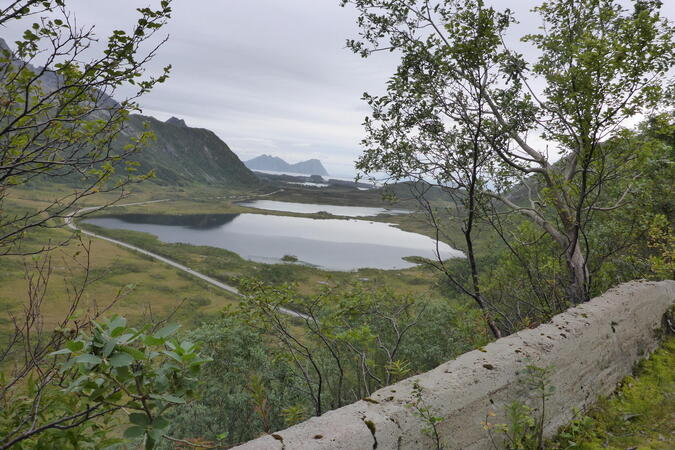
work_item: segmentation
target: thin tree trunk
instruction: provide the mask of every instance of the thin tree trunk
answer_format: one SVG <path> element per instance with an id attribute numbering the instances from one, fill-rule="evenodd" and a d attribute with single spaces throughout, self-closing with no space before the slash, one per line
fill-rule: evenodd
<path id="1" fill-rule="evenodd" d="M 473 297 L 481 309 L 485 320 L 495 338 L 498 339 L 502 337 L 501 332 L 489 314 L 485 300 L 482 295 L 480 280 L 473 247 L 472 235 L 477 206 L 476 195 L 477 197 L 476 187 L 478 180 L 479 155 L 480 147 L 479 141 L 482 124 L 482 108 L 479 112 L 477 129 L 473 137 L 473 148 L 471 173 L 468 192 L 468 215 L 464 235 L 467 248 L 467 257 L 469 261 L 473 287 Z"/>
<path id="2" fill-rule="evenodd" d="M 586 259 L 584 255 L 578 237 L 573 244 L 570 244 L 566 252 L 566 257 L 570 280 L 566 289 L 569 300 L 576 305 L 590 300 L 589 287 L 589 275 L 586 263 Z"/>
<path id="3" fill-rule="evenodd" d="M 485 320 L 492 333 L 496 339 L 502 338 L 502 334 L 500 330 L 489 314 L 485 300 L 482 295 L 480 287 L 478 272 L 473 249 L 471 233 L 472 226 L 468 225 L 464 234 L 467 247 L 467 256 L 470 266 L 473 288 L 473 298 L 479 306 L 483 314 Z M 473 215 L 470 212 L 470 217 Z M 472 220 L 468 222 L 471 224 Z"/>

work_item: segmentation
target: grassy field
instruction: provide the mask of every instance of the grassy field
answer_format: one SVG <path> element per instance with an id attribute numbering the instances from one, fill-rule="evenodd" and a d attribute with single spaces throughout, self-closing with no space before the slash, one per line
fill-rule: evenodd
<path id="1" fill-rule="evenodd" d="M 146 321 L 151 313 L 157 319 L 173 312 L 180 305 L 184 305 L 176 313 L 175 317 L 186 325 L 198 322 L 203 318 L 214 315 L 228 305 L 236 305 L 237 297 L 169 266 L 102 240 L 83 238 L 84 246 L 89 248 L 89 252 L 85 251 L 82 243 L 75 240 L 37 259 L 31 256 L 0 256 L 0 307 L 4 313 L 0 318 L 0 334 L 5 335 L 12 329 L 11 315 L 21 316 L 28 297 L 27 278 L 36 273 L 35 264 L 44 257 L 50 258 L 50 279 L 42 309 L 46 328 L 50 329 L 61 319 L 72 298 L 72 287 L 81 285 L 84 279 L 84 267 L 90 265 L 88 285 L 80 305 L 82 311 L 99 308 L 119 297 L 111 312 L 124 314 L 133 322 Z M 51 199 L 64 194 L 67 190 L 49 189 L 14 190 L 3 204 L 4 210 L 16 214 L 42 207 Z M 36 249 L 50 242 L 54 243 L 66 241 L 73 236 L 72 231 L 63 228 L 42 229 L 28 233 L 22 244 L 22 250 Z M 145 190 L 133 193 L 121 202 L 143 201 L 165 196 L 185 194 L 152 187 Z M 112 194 L 89 197 L 82 205 L 96 205 L 108 202 L 114 199 Z"/>
<path id="2" fill-rule="evenodd" d="M 178 314 L 186 320 L 193 320 L 204 314 L 211 314 L 236 301 L 234 296 L 184 274 L 164 264 L 158 263 L 137 253 L 128 251 L 108 242 L 94 239 L 90 243 L 90 266 L 89 275 L 90 283 L 85 293 L 83 308 L 106 304 L 122 293 L 113 311 L 125 315 L 132 320 L 139 319 L 151 311 L 158 316 L 167 315 L 185 300 L 187 308 Z M 67 246 L 50 252 L 51 277 L 44 306 L 46 325 L 50 326 L 60 319 L 72 296 L 66 290 L 71 285 L 82 285 L 87 257 L 80 243 L 72 240 Z M 20 313 L 27 298 L 27 274 L 35 273 L 33 257 L 4 256 L 0 260 L 0 308 L 9 313 Z M 65 229 L 42 234 L 54 239 L 67 237 Z M 2 315 L 0 325 L 8 325 L 8 315 Z M 190 317 L 185 316 L 188 309 Z"/>

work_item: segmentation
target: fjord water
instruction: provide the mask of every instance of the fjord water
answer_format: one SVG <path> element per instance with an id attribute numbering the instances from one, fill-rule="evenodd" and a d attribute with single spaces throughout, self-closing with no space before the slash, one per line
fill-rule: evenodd
<path id="1" fill-rule="evenodd" d="M 372 207 L 341 206 L 321 204 L 301 203 L 288 202 L 265 200 L 253 200 L 255 201 L 242 202 L 238 203 L 239 205 L 257 209 L 299 213 L 310 214 L 325 212 L 335 216 L 354 217 L 370 217 L 382 214 L 406 214 L 412 212 L 407 210 Z"/>
<path id="2" fill-rule="evenodd" d="M 248 260 L 267 263 L 279 263 L 284 255 L 295 255 L 300 262 L 329 270 L 348 271 L 361 268 L 400 269 L 415 266 L 402 258 L 408 256 L 418 256 L 435 259 L 437 249 L 443 259 L 463 256 L 462 252 L 453 249 L 446 244 L 416 233 L 407 232 L 386 223 L 349 219 L 316 219 L 255 214 L 216 214 L 175 216 L 169 215 L 129 214 L 120 216 L 100 217 L 87 219 L 82 222 L 106 228 L 138 231 L 153 234 L 166 243 L 181 243 L 222 248 L 236 253 Z"/>

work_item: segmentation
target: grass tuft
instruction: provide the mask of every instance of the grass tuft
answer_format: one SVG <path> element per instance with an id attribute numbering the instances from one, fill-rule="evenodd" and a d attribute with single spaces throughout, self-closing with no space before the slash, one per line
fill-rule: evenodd
<path id="1" fill-rule="evenodd" d="M 552 443 L 550 448 L 565 449 L 675 449 L 675 337 L 671 336 L 664 340 L 662 346 L 650 357 L 639 364 L 634 375 L 625 378 L 613 396 L 600 400 L 587 415 L 581 417 L 563 429 Z"/>

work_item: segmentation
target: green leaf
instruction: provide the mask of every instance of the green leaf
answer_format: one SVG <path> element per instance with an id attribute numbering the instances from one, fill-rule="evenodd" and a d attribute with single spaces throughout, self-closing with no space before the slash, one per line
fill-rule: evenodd
<path id="1" fill-rule="evenodd" d="M 122 399 L 123 393 L 122 391 L 119 391 L 109 395 L 106 397 L 106 401 L 114 403 L 117 402 Z"/>
<path id="2" fill-rule="evenodd" d="M 113 369 L 114 374 L 118 379 L 121 383 L 131 378 L 130 366 L 120 366 L 122 367 L 117 367 Z"/>
<path id="3" fill-rule="evenodd" d="M 134 361 L 133 356 L 126 352 L 122 352 L 118 351 L 113 354 L 109 359 L 109 362 L 112 367 L 118 367 L 127 366 L 131 365 Z"/>
<path id="4" fill-rule="evenodd" d="M 124 326 L 120 326 L 115 328 L 114 328 L 111 333 L 111 336 L 114 337 L 119 337 L 126 329 L 126 327 Z"/>
<path id="5" fill-rule="evenodd" d="M 222 432 L 224 433 L 217 434 L 216 437 L 219 440 L 223 440 L 227 438 L 229 434 L 229 432 Z"/>
<path id="6" fill-rule="evenodd" d="M 134 359 L 139 360 L 144 360 L 145 358 L 145 353 L 139 350 L 132 347 L 126 346 L 119 346 L 118 348 L 119 350 L 127 353 L 134 357 Z"/>
<path id="7" fill-rule="evenodd" d="M 134 439 L 142 437 L 145 433 L 145 428 L 138 426 L 132 426 L 128 428 L 127 428 L 124 433 L 124 437 L 128 439 Z"/>
<path id="8" fill-rule="evenodd" d="M 115 315 L 111 320 L 109 323 L 109 328 L 113 330 L 126 327 L 127 322 L 125 318 L 121 316 L 117 315 Z"/>
<path id="9" fill-rule="evenodd" d="M 172 351 L 170 351 L 166 350 L 168 351 L 163 351 L 162 353 L 177 361 L 178 362 L 182 363 L 183 361 L 181 357 L 176 353 Z"/>
<path id="10" fill-rule="evenodd" d="M 149 335 L 144 338 L 144 343 L 147 345 L 151 346 L 155 346 L 163 344 L 166 341 L 162 338 L 158 338 Z"/>
<path id="11" fill-rule="evenodd" d="M 174 396 L 169 394 L 151 394 L 150 397 L 157 400 L 161 400 L 176 404 L 184 404 L 185 400 L 179 397 Z"/>
<path id="12" fill-rule="evenodd" d="M 80 341 L 69 341 L 66 345 L 67 349 L 73 352 L 77 352 L 83 349 L 85 345 L 84 342 Z"/>
<path id="13" fill-rule="evenodd" d="M 209 357 L 205 358 L 200 357 L 196 357 L 198 358 L 190 362 L 190 367 L 198 367 L 202 365 L 213 361 L 213 359 Z"/>
<path id="14" fill-rule="evenodd" d="M 126 344 L 131 343 L 134 336 L 134 334 L 132 333 L 126 333 L 117 337 L 118 342 Z"/>
<path id="15" fill-rule="evenodd" d="M 101 358 L 95 355 L 89 354 L 83 354 L 85 355 L 76 356 L 78 357 L 74 358 L 75 363 L 99 364 L 103 361 Z"/>
<path id="16" fill-rule="evenodd" d="M 170 423 L 170 421 L 169 421 L 163 417 L 160 416 L 155 418 L 152 424 L 152 428 L 160 430 L 164 430 L 169 427 Z"/>
<path id="17" fill-rule="evenodd" d="M 67 348 L 63 348 L 65 349 L 62 349 L 49 353 L 49 356 L 55 356 L 65 354 L 69 354 L 73 352 L 69 349 Z"/>
<path id="18" fill-rule="evenodd" d="M 153 337 L 160 338 L 165 338 L 173 334 L 181 326 L 178 324 L 169 324 L 156 332 Z"/>
<path id="19" fill-rule="evenodd" d="M 117 340 L 113 338 L 109 340 L 108 340 L 105 345 L 102 352 L 103 357 L 108 357 L 112 352 L 117 344 Z"/>
<path id="20" fill-rule="evenodd" d="M 146 414 L 142 413 L 131 413 L 129 416 L 129 422 L 133 424 L 144 428 L 148 426 L 150 423 L 150 421 Z"/>
<path id="21" fill-rule="evenodd" d="M 162 440 L 162 436 L 163 434 L 162 430 L 150 429 L 146 432 L 148 433 L 148 437 L 146 441 L 146 449 L 152 449 L 156 448 L 156 443 Z"/>

